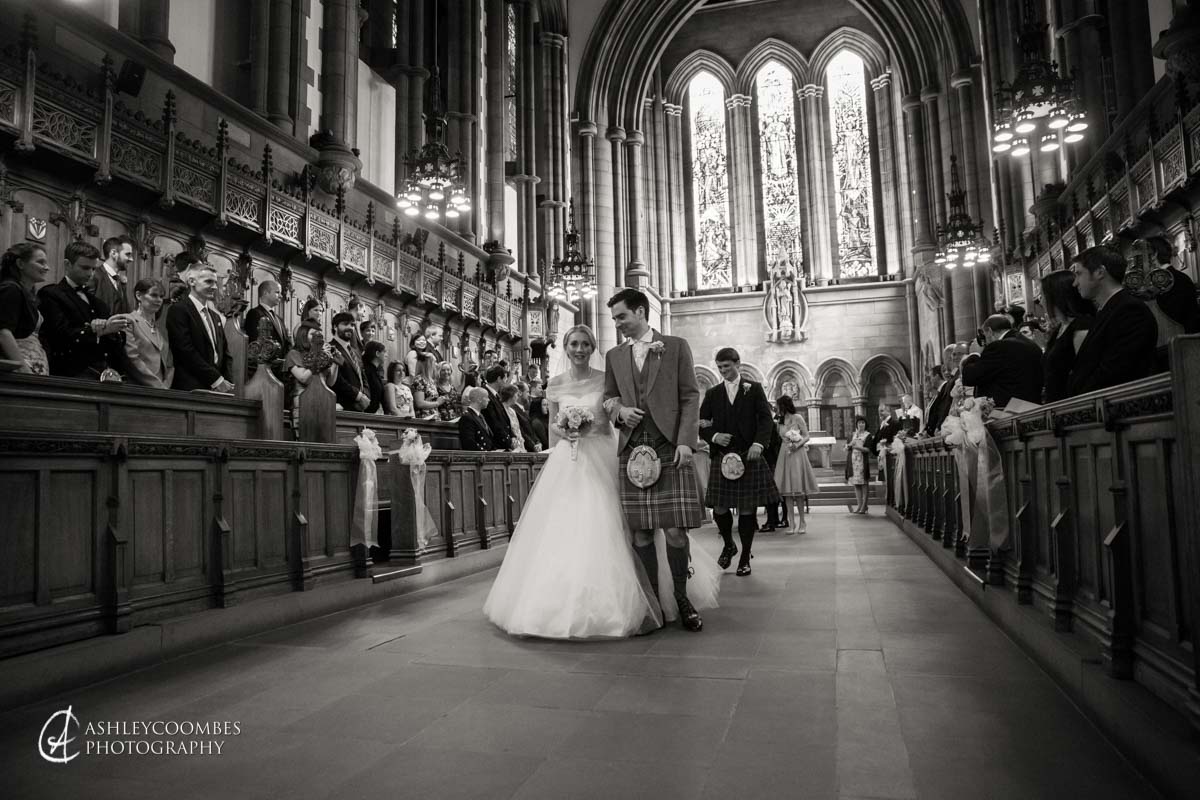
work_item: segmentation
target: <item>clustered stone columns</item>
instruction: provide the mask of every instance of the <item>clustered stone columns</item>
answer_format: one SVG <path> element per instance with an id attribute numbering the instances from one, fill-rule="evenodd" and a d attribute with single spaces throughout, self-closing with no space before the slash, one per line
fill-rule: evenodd
<path id="1" fill-rule="evenodd" d="M 978 132 L 974 110 L 974 78 L 972 70 L 965 69 L 954 73 L 950 83 L 956 94 L 963 149 L 960 165 L 969 203 L 968 207 L 973 219 L 980 222 L 983 217 L 982 193 L 978 178 L 976 143 Z M 980 326 L 989 313 L 990 295 L 989 267 L 985 265 L 976 265 L 969 270 L 970 282 L 968 289 L 973 309 L 973 323 L 965 328 L 961 324 L 955 341 L 960 341 L 970 337 L 971 332 Z"/>
<path id="2" fill-rule="evenodd" d="M 625 152 L 626 132 L 621 126 L 610 126 L 605 133 L 611 147 L 612 225 L 612 251 L 615 265 L 621 265 L 623 271 L 628 261 L 627 240 L 627 198 L 625 190 L 626 157 Z M 622 286 L 625 281 L 625 276 L 622 272 Z"/>
<path id="3" fill-rule="evenodd" d="M 645 216 L 642 200 L 643 150 L 645 139 L 642 131 L 630 131 L 627 136 L 625 143 L 627 166 L 625 189 L 627 193 L 626 209 L 628 262 L 625 277 L 627 286 L 645 290 L 650 284 L 650 273 L 646 268 L 642 253 L 643 237 L 642 222 Z"/>
<path id="4" fill-rule="evenodd" d="M 517 174 L 511 177 L 518 191 L 518 216 L 520 231 L 517 268 L 523 273 L 533 275 L 538 274 L 537 199 L 537 185 L 542 179 L 537 173 L 537 140 L 535 46 L 533 31 L 532 8 L 528 0 L 514 0 L 512 4 L 517 13 L 517 105 L 518 133 Z"/>
<path id="5" fill-rule="evenodd" d="M 895 154 L 891 72 L 883 72 L 870 81 L 873 92 L 877 140 L 877 157 L 880 180 L 879 190 L 882 197 L 883 218 L 880 222 L 886 260 L 883 271 L 887 273 L 901 273 L 901 228 L 898 199 L 899 183 L 896 179 L 898 174 Z"/>
<path id="6" fill-rule="evenodd" d="M 579 196 L 576 208 L 577 222 L 581 235 L 584 252 L 593 257 L 597 265 L 597 297 L 584 312 L 584 323 L 589 324 L 600 340 L 610 331 L 611 326 L 601 326 L 598 315 L 602 299 L 608 297 L 604 292 L 612 287 L 615 281 L 611 264 L 605 264 L 595 258 L 597 250 L 595 199 L 596 186 L 595 167 L 595 140 L 598 130 L 594 123 L 581 123 L 577 129 L 580 146 L 578 182 Z"/>
<path id="7" fill-rule="evenodd" d="M 664 103 L 668 171 L 670 212 L 668 218 L 670 226 L 670 270 L 672 274 L 672 295 L 677 296 L 688 290 L 688 261 L 687 226 L 685 220 L 685 204 L 686 188 L 684 184 L 684 161 L 682 123 L 682 104 Z"/>
<path id="8" fill-rule="evenodd" d="M 813 229 L 811 236 L 814 251 L 815 263 L 810 262 L 810 273 L 819 286 L 836 277 L 834 265 L 837 261 L 836 242 L 836 220 L 831 213 L 833 194 L 831 179 L 831 168 L 825 145 L 827 121 L 824 98 L 824 86 L 809 83 L 798 90 L 802 108 L 802 123 L 806 129 L 805 138 L 809 145 L 805 150 L 808 163 L 804 173 L 809 180 L 805 190 L 812 213 L 809 219 Z"/>
<path id="9" fill-rule="evenodd" d="M 352 151 L 357 139 L 357 101 L 360 13 L 364 13 L 354 0 L 324 0 L 321 76 L 322 103 L 320 129 L 312 144 L 318 149 L 317 178 L 322 189 L 331 194 L 350 190 L 361 168 L 361 162 Z"/>
<path id="10" fill-rule="evenodd" d="M 507 25 L 506 20 L 505 0 L 486 0 L 486 26 L 488 47 L 486 55 L 487 76 L 486 157 L 487 161 L 486 180 L 487 203 L 484 242 L 493 242 L 503 247 L 505 243 L 505 142 L 506 134 L 504 114 Z"/>
<path id="11" fill-rule="evenodd" d="M 539 155 L 539 173 L 543 178 L 543 192 L 546 198 L 541 204 L 543 223 L 543 256 L 548 262 L 561 252 L 565 233 L 565 211 L 567 203 L 568 132 L 569 120 L 566 93 L 567 80 L 566 37 L 555 33 L 542 33 L 540 38 L 542 70 L 541 122 L 540 129 L 546 134 L 538 139 Z"/>
<path id="12" fill-rule="evenodd" d="M 141 0 L 137 5 L 138 40 L 156 55 L 169 62 L 173 63 L 176 50 L 169 38 L 169 16 L 171 0 Z"/>
<path id="13" fill-rule="evenodd" d="M 652 239 L 654 243 L 654 280 L 664 301 L 664 331 L 669 333 L 669 299 L 673 291 L 674 276 L 671 269 L 670 256 L 671 241 L 668 178 L 666 104 L 660 95 L 650 101 L 653 125 L 652 149 L 653 169 L 647 172 L 647 197 L 654 212 L 651 218 L 653 224 Z"/>
<path id="14" fill-rule="evenodd" d="M 286 132 L 293 133 L 295 125 L 290 113 L 291 68 L 293 32 L 292 0 L 269 0 L 268 65 L 266 69 L 266 110 L 268 120 Z"/>
<path id="15" fill-rule="evenodd" d="M 480 31 L 480 3 L 455 0 L 445 5 L 448 34 L 447 41 L 461 43 L 456 47 L 452 46 L 446 60 L 444 82 L 447 111 L 446 145 L 449 153 L 461 155 L 460 176 L 472 204 L 472 211 L 456 220 L 446 220 L 444 224 L 469 240 L 474 240 L 477 226 L 479 203 L 476 151 L 476 126 L 478 118 Z"/>
<path id="16" fill-rule="evenodd" d="M 734 258 L 731 278 L 734 286 L 759 283 L 758 237 L 755 222 L 755 164 L 751 120 L 751 96 L 743 94 L 734 94 L 726 99 L 728 135 L 731 161 L 730 194 L 734 240 Z"/>

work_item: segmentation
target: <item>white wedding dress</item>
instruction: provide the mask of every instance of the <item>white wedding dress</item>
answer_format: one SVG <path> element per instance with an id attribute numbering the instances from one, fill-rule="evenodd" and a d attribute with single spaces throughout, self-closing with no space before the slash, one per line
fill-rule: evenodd
<path id="1" fill-rule="evenodd" d="M 604 373 L 594 370 L 586 380 L 572 380 L 568 372 L 552 380 L 547 390 L 552 420 L 559 409 L 578 405 L 591 409 L 597 421 L 579 439 L 574 460 L 569 440 L 552 441 L 550 453 L 529 495 L 498 574 L 484 606 L 484 615 L 509 634 L 559 639 L 626 637 L 662 626 L 663 620 L 677 617 L 662 532 L 656 533 L 663 606 L 653 597 L 639 561 L 635 556 L 619 499 L 616 436 L 603 411 Z M 721 573 L 714 560 L 693 541 L 692 554 L 693 578 L 687 582 L 689 598 L 698 609 L 715 607 Z"/>

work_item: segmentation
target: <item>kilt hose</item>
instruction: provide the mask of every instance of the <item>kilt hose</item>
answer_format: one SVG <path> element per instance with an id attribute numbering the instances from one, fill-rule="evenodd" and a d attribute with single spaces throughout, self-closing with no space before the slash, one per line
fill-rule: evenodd
<path id="1" fill-rule="evenodd" d="M 756 512 L 758 507 L 768 506 L 781 500 L 773 475 L 773 471 L 764 457 L 751 461 L 741 454 L 745 468 L 744 474 L 737 480 L 726 480 L 721 471 L 721 458 L 725 453 L 718 455 L 714 452 L 710 457 L 710 470 L 705 505 L 716 510 L 735 509 L 749 513 Z"/>
<path id="2" fill-rule="evenodd" d="M 619 458 L 621 506 L 631 531 L 676 528 L 688 529 L 700 527 L 705 519 L 697 475 L 692 465 L 677 466 L 673 463 L 675 458 L 675 447 L 656 430 L 648 431 L 639 428 L 630 439 Z M 644 489 L 635 486 L 628 478 L 627 465 L 633 449 L 644 444 L 654 448 L 661 462 L 661 475 L 655 484 Z"/>

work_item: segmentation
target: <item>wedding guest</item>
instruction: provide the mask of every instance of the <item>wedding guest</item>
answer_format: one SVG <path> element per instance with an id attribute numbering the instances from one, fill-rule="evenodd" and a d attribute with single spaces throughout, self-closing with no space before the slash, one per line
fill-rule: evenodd
<path id="1" fill-rule="evenodd" d="M 516 388 L 517 392 L 514 404 L 514 410 L 517 416 L 526 452 L 540 452 L 544 446 L 540 444 L 532 428 L 531 417 L 529 409 L 531 401 L 528 384 L 522 381 L 511 384 Z"/>
<path id="2" fill-rule="evenodd" d="M 333 387 L 338 403 L 344 410 L 365 412 L 371 402 L 361 353 L 353 342 L 356 326 L 353 315 L 349 312 L 338 312 L 332 319 L 333 337 L 331 352 L 339 367 L 336 381 Z"/>
<path id="3" fill-rule="evenodd" d="M 778 417 L 772 408 L 772 418 L 777 423 L 772 425 L 769 443 L 763 455 L 769 469 L 774 474 L 778 464 L 783 443 L 778 424 Z M 779 513 L 780 508 L 785 506 L 785 501 L 781 498 L 780 502 L 770 503 L 764 507 L 766 519 L 763 525 L 758 528 L 759 532 L 772 532 L 782 526 Z"/>
<path id="4" fill-rule="evenodd" d="M 1101 245 L 1083 250 L 1070 264 L 1076 287 L 1083 298 L 1092 302 L 1097 310 L 1095 318 L 1076 356 L 1068 382 L 1068 396 L 1074 396 L 1147 377 L 1154 367 L 1158 330 L 1153 314 L 1143 302 L 1122 287 L 1127 265 L 1120 253 L 1112 247 Z"/>
<path id="5" fill-rule="evenodd" d="M 24 242 L 11 246 L 0 261 L 0 358 L 19 363 L 18 373 L 49 375 L 49 362 L 39 337 L 39 330 L 43 322 L 34 293 L 34 287 L 45 279 L 50 269 L 45 249 L 38 245 Z"/>
<path id="6" fill-rule="evenodd" d="M 790 396 L 784 395 L 778 399 L 779 423 L 783 444 L 774 475 L 786 513 L 790 505 L 792 524 L 787 533 L 792 534 L 806 534 L 805 508 L 809 496 L 819 494 L 820 490 L 810 459 L 807 445 L 811 437 L 802 414 L 798 413 Z M 796 442 L 787 437 L 792 432 L 799 437 Z"/>
<path id="7" fill-rule="evenodd" d="M 530 427 L 537 445 L 535 451 L 547 451 L 549 444 L 548 439 L 549 425 L 547 403 L 544 397 L 536 397 L 531 400 L 529 413 L 530 421 Z"/>
<path id="8" fill-rule="evenodd" d="M 307 338 L 314 332 L 320 332 L 324 329 L 322 322 L 325 311 L 324 305 L 317 298 L 310 297 L 303 306 L 300 317 L 301 321 L 294 332 L 293 337 L 294 346 L 303 351 L 308 349 Z"/>
<path id="9" fill-rule="evenodd" d="M 431 385 L 436 381 L 435 377 L 438 361 L 436 355 L 430 347 L 426 336 L 422 333 L 416 333 L 410 339 L 410 347 L 405 357 L 405 362 L 409 375 L 415 380 L 423 378 L 429 381 Z"/>
<path id="10" fill-rule="evenodd" d="M 293 420 L 299 419 L 301 395 L 312 379 L 314 374 L 319 373 L 326 386 L 333 389 L 340 368 L 332 356 L 330 344 L 326 343 L 319 329 L 297 337 L 292 350 L 288 352 L 284 364 L 288 374 Z M 298 434 L 299 426 L 294 424 L 294 428 Z"/>
<path id="11" fill-rule="evenodd" d="M 405 382 L 405 365 L 398 360 L 388 365 L 384 399 L 385 414 L 405 419 L 410 419 L 416 416 L 412 391 Z"/>
<path id="12" fill-rule="evenodd" d="M 484 411 L 484 416 L 491 428 L 494 441 L 499 449 L 508 450 L 512 449 L 512 434 L 506 411 L 499 393 L 501 388 L 507 384 L 508 371 L 506 367 L 498 364 L 489 369 L 484 375 L 485 383 L 485 390 L 489 397 L 489 401 Z"/>
<path id="13" fill-rule="evenodd" d="M 1023 323 L 1026 316 L 1026 310 L 1023 306 L 1016 304 L 1012 304 L 1005 308 L 1002 313 L 1009 317 L 1012 321 L 1012 328 L 1017 331 Z"/>
<path id="14" fill-rule="evenodd" d="M 365 351 L 365 342 L 360 333 L 361 329 L 370 319 L 370 310 L 362 300 L 356 295 L 351 295 L 345 313 L 349 313 L 352 319 L 351 340 L 360 354 Z"/>
<path id="15" fill-rule="evenodd" d="M 125 349 L 128 379 L 132 382 L 153 388 L 167 389 L 172 387 L 175 369 L 161 314 L 165 301 L 165 291 L 158 281 L 144 277 L 135 284 L 134 293 L 137 309 L 130 315 L 134 325 L 126 332 Z"/>
<path id="16" fill-rule="evenodd" d="M 1042 400 L 1048 404 L 1068 397 L 1068 382 L 1076 357 L 1086 338 L 1094 319 L 1090 304 L 1084 300 L 1075 286 L 1073 274 L 1067 270 L 1058 270 L 1041 277 L 1041 285 L 1043 302 L 1051 328 L 1051 334 L 1043 358 L 1044 391 Z"/>
<path id="17" fill-rule="evenodd" d="M 480 383 L 479 367 L 475 364 L 470 364 L 464 367 L 460 365 L 459 370 L 463 373 L 462 382 L 463 387 L 461 395 L 462 401 L 465 405 L 465 398 L 468 389 L 478 387 Z"/>
<path id="18" fill-rule="evenodd" d="M 441 395 L 437 388 L 437 365 L 432 360 L 419 357 L 411 361 L 417 365 L 418 373 L 412 374 L 411 385 L 417 417 L 424 420 L 440 420 L 440 408 L 450 402 L 451 398 Z M 413 339 L 412 344 L 414 348 L 419 346 L 424 350 L 423 335 L 417 334 Z"/>
<path id="19" fill-rule="evenodd" d="M 483 410 L 490 401 L 488 392 L 482 388 L 472 388 L 467 394 L 464 412 L 457 421 L 460 446 L 462 450 L 487 452 L 499 449 L 493 437 L 491 427 L 483 415 Z"/>
<path id="20" fill-rule="evenodd" d="M 922 433 L 928 436 L 936 436 L 949 413 L 953 402 L 951 394 L 958 375 L 960 362 L 966 353 L 966 346 L 961 344 L 951 344 L 943 349 L 940 370 L 940 384 L 926 416 L 927 423 Z"/>
<path id="21" fill-rule="evenodd" d="M 369 396 L 369 401 L 363 413 L 378 414 L 383 405 L 385 393 L 384 378 L 384 363 L 386 356 L 386 348 L 381 342 L 368 340 L 365 345 L 363 356 L 364 373 L 366 380 L 364 391 Z"/>
<path id="22" fill-rule="evenodd" d="M 871 452 L 877 454 L 880 446 L 889 446 L 896 435 L 902 430 L 908 429 L 912 421 L 903 418 L 903 409 L 894 414 L 891 406 L 885 401 L 880 401 L 877 410 L 880 422 L 876 432 L 868 437 L 866 445 Z M 878 465 L 879 475 L 879 480 L 883 480 L 884 463 L 881 459 Z"/>
<path id="23" fill-rule="evenodd" d="M 1039 403 L 1042 395 L 1042 352 L 1038 346 L 1015 331 L 1011 317 L 1005 314 L 994 314 L 985 320 L 982 329 L 986 344 L 981 353 L 972 353 L 962 362 L 961 375 L 963 386 L 974 387 L 976 397 L 990 397 L 1000 410 L 1014 397 L 1033 403 Z"/>
<path id="24" fill-rule="evenodd" d="M 101 251 L 104 259 L 102 267 L 94 272 L 91 283 L 91 287 L 97 297 L 107 305 L 111 314 L 126 314 L 133 310 L 128 291 L 128 267 L 132 264 L 134 257 L 134 241 L 128 235 L 107 238 L 103 243 Z"/>
<path id="25" fill-rule="evenodd" d="M 444 403 L 438 407 L 438 418 L 444 421 L 455 421 L 461 414 L 461 393 L 454 383 L 454 367 L 448 362 L 442 362 L 437 366 L 434 385 L 439 398 L 444 399 Z"/>
<path id="26" fill-rule="evenodd" d="M 867 513 L 870 491 L 870 481 L 869 462 L 871 453 L 867 445 L 868 436 L 866 418 L 862 416 L 855 416 L 855 430 L 847 445 L 847 459 L 845 471 L 845 480 L 855 489 L 856 505 L 847 505 L 848 510 L 852 513 L 863 514 Z"/>
<path id="27" fill-rule="evenodd" d="M 376 323 L 372 320 L 363 321 L 359 326 L 359 340 L 362 342 L 365 353 L 366 344 L 376 339 L 377 332 Z"/>
<path id="28" fill-rule="evenodd" d="M 258 304 L 247 312 L 242 326 L 249 344 L 258 340 L 260 332 L 265 331 L 269 339 L 273 341 L 278 348 L 279 364 L 291 348 L 290 339 L 277 310 L 280 304 L 281 294 L 280 285 L 275 280 L 267 279 L 258 285 Z M 252 375 L 258 365 L 248 358 L 248 373 Z"/>
<path id="29" fill-rule="evenodd" d="M 132 323 L 123 315 L 111 315 L 109 307 L 92 293 L 89 287 L 96 269 L 100 268 L 100 252 L 88 242 L 74 241 L 65 247 L 65 275 L 58 283 L 45 285 L 37 292 L 38 307 L 43 319 L 39 335 L 47 355 L 52 375 L 96 380 L 102 376 L 106 368 L 116 368 L 122 364 L 124 356 L 123 343 L 124 332 Z"/>
<path id="30" fill-rule="evenodd" d="M 509 449 L 513 452 L 527 452 L 525 442 L 515 408 L 517 389 L 514 385 L 510 384 L 500 387 L 499 396 L 505 412 L 510 436 Z"/>
<path id="31" fill-rule="evenodd" d="M 175 367 L 172 388 L 187 391 L 200 389 L 232 394 L 235 387 L 231 381 L 232 365 L 220 316 L 208 306 L 217 293 L 218 281 L 215 269 L 209 264 L 201 262 L 192 265 L 188 272 L 189 295 L 185 300 L 172 304 L 167 313 L 166 326 L 171 354 Z"/>
<path id="32" fill-rule="evenodd" d="M 922 409 L 914 403 L 912 395 L 906 393 L 901 396 L 901 408 L 896 417 L 901 421 L 901 426 L 908 430 L 913 436 L 923 425 L 924 414 Z"/>

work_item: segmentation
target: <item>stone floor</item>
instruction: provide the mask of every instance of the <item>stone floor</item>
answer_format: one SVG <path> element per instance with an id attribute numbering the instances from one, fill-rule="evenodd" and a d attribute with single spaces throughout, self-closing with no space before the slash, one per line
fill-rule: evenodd
<path id="1" fill-rule="evenodd" d="M 536 798 L 1021 798 L 1151 798 L 1157 796 L 1042 672 L 947 580 L 909 540 L 875 511 L 867 519 L 831 509 L 814 509 L 807 537 L 761 536 L 751 578 L 725 575 L 721 609 L 706 613 L 704 632 L 690 635 L 676 628 L 622 642 L 574 643 L 513 640 L 491 628 L 479 613 L 492 573 L 247 639 L 0 717 L 0 796 L 7 798 Z M 68 764 L 47 764 L 37 754 L 38 732 L 52 713 L 69 705 L 83 724 L 99 720 L 239 721 L 241 735 L 226 738 L 220 756 L 80 756 Z M 717 536 L 706 528 L 704 545 L 716 553 Z"/>

